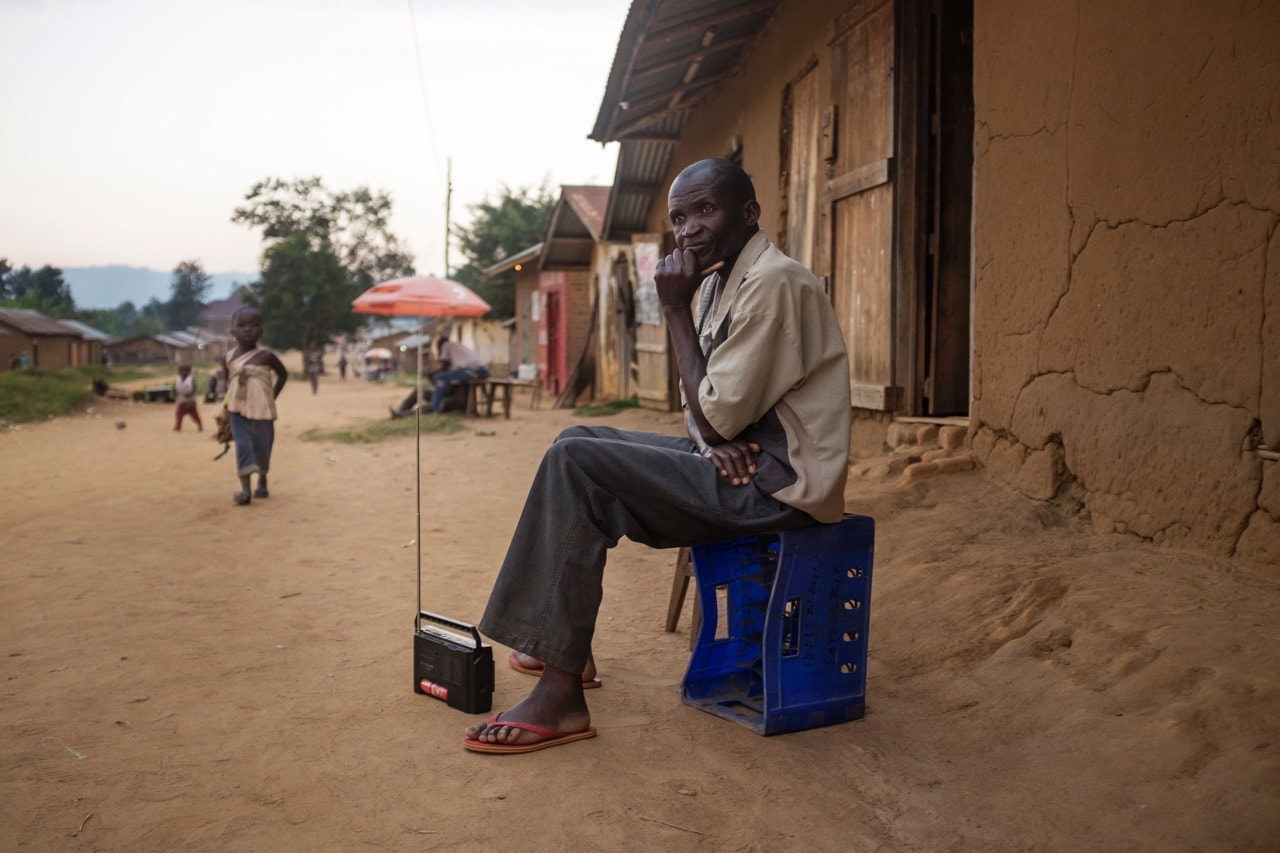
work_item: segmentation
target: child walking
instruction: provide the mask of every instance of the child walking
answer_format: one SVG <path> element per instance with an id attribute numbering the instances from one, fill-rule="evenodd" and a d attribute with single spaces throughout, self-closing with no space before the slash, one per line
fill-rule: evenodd
<path id="1" fill-rule="evenodd" d="M 191 365 L 182 362 L 178 367 L 178 374 L 175 384 L 175 394 L 177 401 L 174 431 L 180 431 L 185 416 L 189 415 L 196 424 L 199 432 L 203 430 L 202 422 L 198 412 L 196 400 L 196 380 L 191 374 Z"/>
<path id="2" fill-rule="evenodd" d="M 224 357 L 224 364 L 227 375 L 227 391 L 226 406 L 230 414 L 231 426 L 236 452 L 236 467 L 241 489 L 232 496 L 236 505 L 248 505 L 253 497 L 268 498 L 267 480 L 274 437 L 274 422 L 277 416 L 275 401 L 287 381 L 287 371 L 278 357 L 270 350 L 256 345 L 263 332 L 262 316 L 256 308 L 242 307 L 233 314 L 231 333 L 237 346 Z M 258 487 L 250 493 L 251 475 L 258 473 Z"/>

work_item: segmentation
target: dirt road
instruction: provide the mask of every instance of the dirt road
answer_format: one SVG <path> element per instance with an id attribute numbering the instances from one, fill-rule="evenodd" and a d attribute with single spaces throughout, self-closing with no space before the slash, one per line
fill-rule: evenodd
<path id="1" fill-rule="evenodd" d="M 400 390 L 324 376 L 317 396 L 296 380 L 284 390 L 269 500 L 235 508 L 231 456 L 215 463 L 208 433 L 172 432 L 172 406 L 100 401 L 94 411 L 0 433 L 3 482 L 0 636 L 5 664 L 0 706 L 0 847 L 9 850 L 897 850 L 1268 850 L 1280 836 L 1280 577 L 1275 568 L 1226 562 L 1092 532 L 971 472 L 904 487 L 888 481 L 851 482 L 849 508 L 878 519 L 867 717 L 856 723 L 769 738 L 680 704 L 678 688 L 688 656 L 688 604 L 678 633 L 663 633 L 674 555 L 623 542 L 611 558 L 596 650 L 605 687 L 588 695 L 599 738 L 524 756 L 477 756 L 461 749 L 462 731 L 474 718 L 410 691 L 416 535 L 412 438 L 353 446 L 300 440 L 307 427 L 358 424 L 381 416 Z M 468 421 L 463 432 L 423 437 L 423 554 L 427 604 L 462 619 L 478 618 L 541 451 L 573 414 L 528 408 L 522 396 L 511 420 Z M 511 704 L 531 685 L 498 650 L 496 709 Z M 632 410 L 610 420 L 621 426 L 678 432 L 677 416 Z"/>

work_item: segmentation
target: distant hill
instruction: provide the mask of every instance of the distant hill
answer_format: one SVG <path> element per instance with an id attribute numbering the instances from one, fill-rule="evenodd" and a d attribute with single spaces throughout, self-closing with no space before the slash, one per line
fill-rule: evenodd
<path id="1" fill-rule="evenodd" d="M 63 277 L 69 286 L 76 306 L 80 308 L 113 309 L 128 300 L 140 309 L 154 297 L 162 302 L 168 301 L 171 295 L 172 271 L 159 271 L 148 268 L 114 265 L 94 267 L 62 268 Z M 205 296 L 206 302 L 222 299 L 230 295 L 236 286 L 256 281 L 258 273 L 225 272 L 210 274 L 210 287 Z"/>

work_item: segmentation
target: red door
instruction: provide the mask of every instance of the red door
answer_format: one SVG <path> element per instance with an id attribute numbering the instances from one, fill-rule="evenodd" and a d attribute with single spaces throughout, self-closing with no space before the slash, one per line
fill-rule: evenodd
<path id="1" fill-rule="evenodd" d="M 551 289 L 543 292 L 544 310 L 540 327 L 540 373 L 543 378 L 543 388 L 559 396 L 565 381 L 564 368 L 564 340 L 562 294 L 559 289 Z"/>

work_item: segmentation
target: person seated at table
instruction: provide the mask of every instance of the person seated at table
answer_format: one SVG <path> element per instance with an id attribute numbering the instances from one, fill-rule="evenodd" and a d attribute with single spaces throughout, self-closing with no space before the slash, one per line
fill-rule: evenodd
<path id="1" fill-rule="evenodd" d="M 451 341 L 443 334 L 438 340 L 438 360 L 435 366 L 422 372 L 424 376 L 432 379 L 433 385 L 432 395 L 427 403 L 428 410 L 435 413 L 451 411 L 466 411 L 467 381 L 487 379 L 490 375 L 486 364 L 469 348 L 459 342 Z M 390 413 L 393 419 L 411 415 L 418 402 L 417 388 L 409 392 L 399 405 L 391 408 Z"/>
<path id="2" fill-rule="evenodd" d="M 445 334 L 439 338 L 439 368 L 435 374 L 433 391 L 430 403 L 431 411 L 437 413 L 443 411 L 452 386 L 459 385 L 465 387 L 468 382 L 488 379 L 490 374 L 486 363 L 470 348 L 458 341 L 453 341 Z"/>

